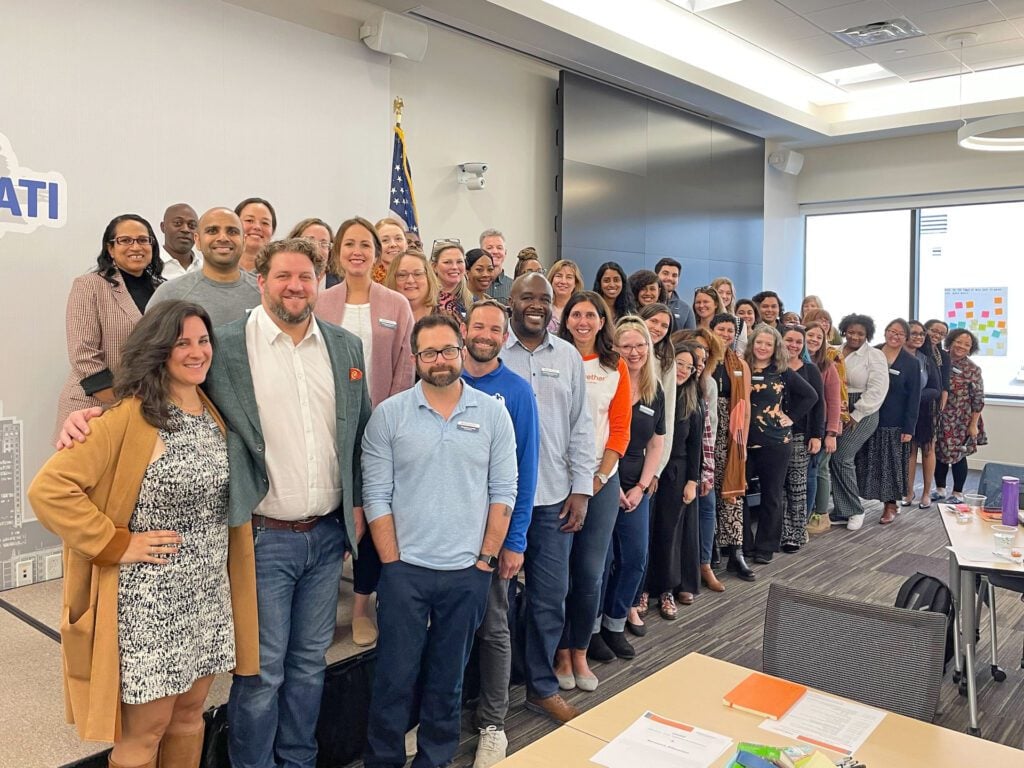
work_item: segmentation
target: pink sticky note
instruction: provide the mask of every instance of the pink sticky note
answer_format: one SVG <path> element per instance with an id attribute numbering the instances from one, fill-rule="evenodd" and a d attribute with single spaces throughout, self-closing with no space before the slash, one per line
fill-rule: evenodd
<path id="1" fill-rule="evenodd" d="M 963 306 L 963 302 L 959 301 L 957 301 L 954 305 L 956 309 L 962 309 L 964 305 Z"/>
<path id="2" fill-rule="evenodd" d="M 981 313 L 981 317 L 984 318 L 988 318 L 990 314 L 991 313 L 987 310 L 983 310 Z"/>
<path id="3" fill-rule="evenodd" d="M 947 314 L 948 317 L 952 318 L 956 316 L 956 312 L 953 310 L 949 310 Z"/>

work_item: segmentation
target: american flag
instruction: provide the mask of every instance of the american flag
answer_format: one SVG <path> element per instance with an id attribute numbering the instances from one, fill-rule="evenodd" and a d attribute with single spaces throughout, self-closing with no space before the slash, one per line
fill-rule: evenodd
<path id="1" fill-rule="evenodd" d="M 406 224 L 408 231 L 419 232 L 416 208 L 412 182 L 410 165 L 406 154 L 404 134 L 400 126 L 396 124 L 394 131 L 394 146 L 391 177 L 391 185 L 389 205 L 390 211 Z"/>

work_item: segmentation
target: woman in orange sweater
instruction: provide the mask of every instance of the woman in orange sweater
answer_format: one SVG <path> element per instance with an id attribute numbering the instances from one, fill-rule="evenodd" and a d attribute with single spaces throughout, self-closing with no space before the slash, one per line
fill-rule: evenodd
<path id="1" fill-rule="evenodd" d="M 629 375 L 625 362 L 613 348 L 613 341 L 606 302 L 594 292 L 585 291 L 572 295 L 564 307 L 559 336 L 573 344 L 583 357 L 588 401 L 594 423 L 596 460 L 593 489 L 583 529 L 575 534 L 570 559 L 570 589 L 566 598 L 566 621 L 556 658 L 555 671 L 562 689 L 594 690 L 599 682 L 587 664 L 587 647 L 603 645 L 604 657 L 611 652 L 595 632 L 595 624 L 600 612 L 601 585 L 606 558 L 622 496 L 617 468 L 629 442 L 632 408 Z"/>

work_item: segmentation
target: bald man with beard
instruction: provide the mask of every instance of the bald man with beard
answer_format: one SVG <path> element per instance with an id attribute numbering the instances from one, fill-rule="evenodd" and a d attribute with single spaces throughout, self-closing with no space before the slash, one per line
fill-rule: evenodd
<path id="1" fill-rule="evenodd" d="M 197 240 L 203 259 L 201 269 L 160 285 L 147 305 L 147 309 L 161 302 L 176 299 L 194 302 L 207 310 L 215 328 L 244 317 L 247 311 L 260 304 L 261 298 L 256 276 L 239 268 L 243 247 L 242 223 L 231 209 L 218 207 L 205 212 L 198 222 Z"/>

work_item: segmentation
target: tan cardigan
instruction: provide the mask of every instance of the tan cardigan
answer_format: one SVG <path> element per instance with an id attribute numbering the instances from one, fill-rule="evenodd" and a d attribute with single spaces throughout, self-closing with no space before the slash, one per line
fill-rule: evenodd
<path id="1" fill-rule="evenodd" d="M 138 399 L 127 399 L 90 423 L 91 433 L 85 443 L 54 454 L 36 476 L 28 490 L 28 498 L 40 522 L 63 539 L 64 587 L 61 635 L 67 720 L 76 724 L 82 739 L 112 742 L 120 737 L 120 688 L 117 613 L 119 561 L 130 541 L 128 524 L 136 504 L 143 477 L 155 447 L 159 431 L 144 420 Z M 236 642 L 236 674 L 258 675 L 259 657 L 254 549 L 250 523 L 229 529 L 228 567 Z M 223 420 L 204 395 L 204 402 L 224 432 Z"/>

